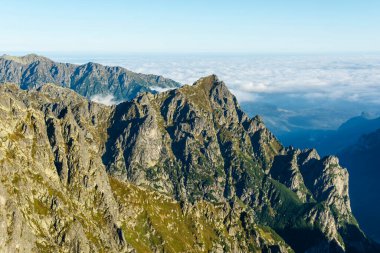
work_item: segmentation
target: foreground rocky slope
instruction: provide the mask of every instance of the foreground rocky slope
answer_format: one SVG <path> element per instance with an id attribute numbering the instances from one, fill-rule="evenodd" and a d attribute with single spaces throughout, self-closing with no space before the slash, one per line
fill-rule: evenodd
<path id="1" fill-rule="evenodd" d="M 39 87 L 46 83 L 52 83 L 75 90 L 78 93 L 90 99 L 93 95 L 113 95 L 115 101 L 121 101 L 133 99 L 139 92 L 154 92 L 153 87 L 168 88 L 173 88 L 181 86 L 176 82 L 161 76 L 139 74 L 120 67 L 113 67 L 103 66 L 92 62 L 82 65 L 77 65 L 65 63 L 58 63 L 41 56 L 31 54 L 22 57 L 18 57 L 6 55 L 0 56 L 0 83 L 14 83 L 19 85 L 23 89 L 29 89 Z"/>
<path id="2" fill-rule="evenodd" d="M 209 76 L 190 86 L 154 95 L 149 93 L 141 94 L 132 101 L 109 107 L 90 102 L 72 91 L 53 85 L 45 85 L 37 90 L 23 91 L 13 85 L 0 86 L 0 178 L 0 251 L 125 252 L 291 252 L 375 252 L 379 249 L 363 235 L 352 214 L 348 194 L 348 174 L 335 157 L 320 158 L 315 150 L 299 150 L 283 147 L 266 128 L 259 117 L 250 120 L 240 109 L 235 98 L 215 76 Z"/>

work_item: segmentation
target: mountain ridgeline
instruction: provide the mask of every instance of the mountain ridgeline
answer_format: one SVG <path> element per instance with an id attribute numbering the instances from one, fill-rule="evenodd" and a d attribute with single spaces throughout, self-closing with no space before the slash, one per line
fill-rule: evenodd
<path id="1" fill-rule="evenodd" d="M 368 134 L 380 128 L 380 118 L 369 118 L 363 113 L 362 115 L 351 118 L 345 122 L 336 130 L 325 130 L 309 129 L 295 130 L 292 132 L 280 134 L 279 138 L 285 143 L 290 144 L 293 146 L 301 148 L 313 147 L 317 148 L 320 153 L 324 155 L 329 154 L 338 154 L 350 146 L 356 143 L 362 135 Z"/>
<path id="2" fill-rule="evenodd" d="M 92 102 L 65 87 L 74 87 L 69 85 L 39 84 L 37 89 L 24 90 L 22 85 L 5 84 L 0 87 L 0 251 L 9 252 L 267 252 L 379 252 L 379 246 L 365 237 L 352 213 L 348 191 L 348 173 L 334 156 L 320 158 L 315 149 L 302 150 L 284 147 L 265 126 L 260 117 L 249 118 L 240 108 L 236 99 L 215 75 L 199 79 L 195 84 L 156 94 L 141 93 L 133 99 L 114 106 L 106 106 Z"/>
<path id="3" fill-rule="evenodd" d="M 160 76 L 135 73 L 121 67 L 110 67 L 91 62 L 83 65 L 77 65 L 65 63 L 58 63 L 41 56 L 32 54 L 21 57 L 4 55 L 0 57 L 0 83 L 14 83 L 19 85 L 23 89 L 37 88 L 46 83 L 53 83 L 60 86 L 69 88 L 86 97 L 90 98 L 95 95 L 113 95 L 116 101 L 132 100 L 139 92 L 154 92 L 154 87 L 165 88 L 175 88 L 180 86 L 180 84 L 172 80 Z"/>

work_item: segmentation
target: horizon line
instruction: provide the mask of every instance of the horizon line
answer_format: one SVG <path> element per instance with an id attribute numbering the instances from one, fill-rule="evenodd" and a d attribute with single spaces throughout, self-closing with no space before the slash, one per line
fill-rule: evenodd
<path id="1" fill-rule="evenodd" d="M 234 51 L 226 52 L 216 52 L 194 51 L 172 52 L 162 51 L 119 51 L 121 52 L 113 51 L 38 51 L 40 50 L 32 51 L 4 51 L 0 50 L 0 55 L 21 56 L 29 55 L 34 54 L 42 56 L 48 55 L 57 56 L 62 56 L 66 55 L 71 56 L 110 56 L 137 55 L 156 55 L 160 56 L 164 55 L 171 56 L 184 56 L 199 55 L 222 56 L 227 55 L 233 56 L 266 55 L 266 56 L 277 55 L 346 55 L 369 54 L 380 54 L 380 51 L 330 51 L 312 52 L 310 51 L 298 52 L 264 51 L 256 51 L 238 52 L 240 51 L 232 52 Z"/>

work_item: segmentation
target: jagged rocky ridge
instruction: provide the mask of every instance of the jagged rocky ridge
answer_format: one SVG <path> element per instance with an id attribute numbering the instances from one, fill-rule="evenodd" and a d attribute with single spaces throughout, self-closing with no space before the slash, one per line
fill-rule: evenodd
<path id="1" fill-rule="evenodd" d="M 172 80 L 156 75 L 147 75 L 133 72 L 121 67 L 110 67 L 90 62 L 83 65 L 77 65 L 65 63 L 58 63 L 44 57 L 33 54 L 20 57 L 6 55 L 0 56 L 0 83 L 14 83 L 19 85 L 23 89 L 28 89 L 37 88 L 46 83 L 52 83 L 75 90 L 78 93 L 88 98 L 97 95 L 113 95 L 115 101 L 120 101 L 131 100 L 140 92 L 155 92 L 153 87 L 168 88 L 175 88 L 180 86 L 180 84 Z"/>
<path id="2" fill-rule="evenodd" d="M 375 252 L 379 249 L 362 233 L 351 212 L 348 190 L 348 174 L 335 157 L 320 158 L 315 150 L 300 150 L 283 147 L 264 125 L 259 117 L 251 119 L 241 110 L 235 98 L 215 75 L 201 79 L 193 85 L 158 94 L 144 93 L 129 102 L 110 107 L 90 102 L 72 91 L 53 85 L 45 85 L 36 90 L 24 91 L 13 85 L 0 86 L 0 208 L 0 251 L 117 252 L 363 252 Z"/>

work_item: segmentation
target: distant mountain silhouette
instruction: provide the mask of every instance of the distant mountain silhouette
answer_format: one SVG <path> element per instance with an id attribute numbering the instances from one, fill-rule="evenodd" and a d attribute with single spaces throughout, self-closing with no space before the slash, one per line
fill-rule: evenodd
<path id="1" fill-rule="evenodd" d="M 113 95 L 114 99 L 119 101 L 132 100 L 139 92 L 150 92 L 155 93 L 154 87 L 167 88 L 173 88 L 180 87 L 179 83 L 161 76 L 136 73 L 121 67 L 112 67 L 90 62 L 82 65 L 55 62 L 45 57 L 32 54 L 20 57 L 6 55 L 0 56 L 0 83 L 13 83 L 17 84 L 23 89 L 37 88 L 46 83 L 53 83 L 71 89 L 88 98 L 98 94 L 109 95 Z"/>
<path id="2" fill-rule="evenodd" d="M 379 182 L 380 178 L 380 128 L 372 133 L 364 135 L 355 143 L 338 154 L 342 165 L 348 168 L 350 175 L 350 194 L 352 207 L 353 211 L 362 227 L 370 237 L 380 241 L 380 205 L 379 198 L 380 186 Z"/>
<path id="3" fill-rule="evenodd" d="M 333 154 L 337 154 L 347 147 L 353 144 L 363 135 L 374 131 L 380 127 L 380 118 L 370 119 L 364 112 L 362 115 L 349 119 L 336 130 L 301 129 L 292 131 L 288 133 L 284 133 L 279 135 L 280 140 L 286 145 L 291 145 L 300 148 L 306 148 L 315 147 L 321 155 Z"/>

